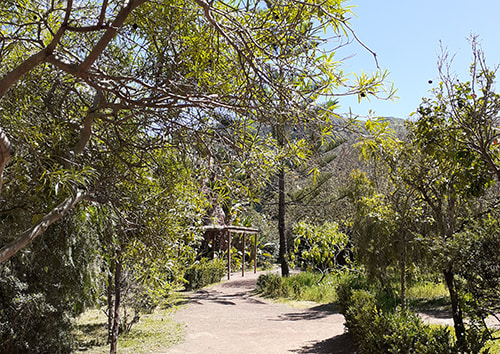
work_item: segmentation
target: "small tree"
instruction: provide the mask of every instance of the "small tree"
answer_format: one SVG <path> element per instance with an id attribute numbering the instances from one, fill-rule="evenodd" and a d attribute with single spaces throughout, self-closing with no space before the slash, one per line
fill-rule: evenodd
<path id="1" fill-rule="evenodd" d="M 339 230 L 339 225 L 336 223 L 326 222 L 321 225 L 317 225 L 311 224 L 306 221 L 297 222 L 293 227 L 293 231 L 295 236 L 293 257 L 296 261 L 298 265 L 304 268 L 316 270 L 322 273 L 322 277 L 319 282 L 321 282 L 332 269 L 348 261 L 348 250 L 349 238 L 346 234 Z"/>

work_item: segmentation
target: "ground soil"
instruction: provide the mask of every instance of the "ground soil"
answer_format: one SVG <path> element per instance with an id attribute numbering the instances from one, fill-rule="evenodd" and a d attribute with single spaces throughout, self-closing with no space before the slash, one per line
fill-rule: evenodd
<path id="1" fill-rule="evenodd" d="M 222 353 L 226 354 L 249 353 L 328 353 L 351 354 L 356 352 L 352 338 L 345 332 L 343 316 L 334 310 L 333 305 L 320 305 L 310 302 L 288 303 L 279 303 L 257 296 L 254 292 L 258 275 L 251 272 L 242 277 L 241 274 L 232 274 L 231 280 L 189 294 L 189 300 L 186 306 L 182 306 L 174 315 L 174 319 L 186 325 L 186 338 L 185 342 L 160 353 Z"/>

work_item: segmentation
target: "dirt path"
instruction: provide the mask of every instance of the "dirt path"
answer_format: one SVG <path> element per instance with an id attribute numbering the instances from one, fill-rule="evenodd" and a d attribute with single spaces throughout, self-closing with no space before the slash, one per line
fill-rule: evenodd
<path id="1" fill-rule="evenodd" d="M 300 303 L 298 307 L 280 303 L 276 303 L 251 294 L 255 288 L 258 274 L 246 273 L 244 278 L 239 274 L 233 274 L 231 280 L 190 294 L 190 302 L 175 313 L 174 320 L 185 324 L 187 334 L 186 341 L 161 353 L 222 353 L 226 354 L 247 353 L 327 353 L 350 354 L 356 353 L 351 338 L 344 330 L 344 319 L 342 315 L 331 311 L 330 306 L 311 303 Z"/>

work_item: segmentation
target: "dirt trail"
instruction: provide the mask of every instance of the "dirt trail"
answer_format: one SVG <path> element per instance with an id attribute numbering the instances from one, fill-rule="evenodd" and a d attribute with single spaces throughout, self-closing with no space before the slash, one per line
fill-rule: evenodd
<path id="1" fill-rule="evenodd" d="M 187 305 L 180 308 L 174 315 L 175 320 L 185 325 L 187 335 L 186 342 L 156 353 L 196 353 L 211 354 L 215 353 L 234 354 L 242 353 L 251 354 L 264 353 L 268 354 L 285 353 L 323 353 L 352 354 L 356 353 L 352 337 L 344 331 L 344 319 L 342 315 L 333 311 L 331 306 L 307 302 L 294 303 L 293 308 L 290 304 L 276 303 L 253 294 L 259 273 L 250 272 L 241 278 L 241 274 L 232 274 L 231 280 L 226 280 L 219 284 L 190 294 Z M 446 325 L 453 325 L 450 312 L 445 311 L 429 311 L 420 313 L 425 322 Z M 500 329 L 497 319 L 491 319 L 490 325 Z"/>
<path id="2" fill-rule="evenodd" d="M 352 338 L 344 330 L 344 319 L 342 315 L 332 311 L 331 306 L 300 302 L 298 307 L 280 303 L 276 303 L 251 294 L 255 288 L 258 275 L 251 272 L 242 277 L 241 274 L 232 274 L 231 280 L 199 291 L 191 294 L 188 305 L 178 310 L 174 316 L 174 320 L 185 324 L 187 334 L 186 341 L 161 353 L 222 353 L 226 354 L 249 353 L 326 353 L 355 354 Z"/>

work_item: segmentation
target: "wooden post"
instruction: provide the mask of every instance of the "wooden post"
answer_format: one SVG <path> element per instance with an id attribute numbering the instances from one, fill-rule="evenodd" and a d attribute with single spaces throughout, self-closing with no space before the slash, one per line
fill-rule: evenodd
<path id="1" fill-rule="evenodd" d="M 254 233 L 254 274 L 256 273 L 257 267 L 257 262 L 256 264 L 257 256 L 257 233 Z"/>
<path id="2" fill-rule="evenodd" d="M 228 280 L 230 280 L 231 266 L 231 246 L 232 242 L 231 235 L 231 231 L 228 231 Z"/>
<path id="3" fill-rule="evenodd" d="M 215 251 L 216 243 L 216 231 L 211 231 L 212 239 L 212 260 L 215 260 L 215 255 L 216 255 Z"/>
<path id="4" fill-rule="evenodd" d="M 242 263 L 242 277 L 244 277 L 245 267 L 245 254 L 246 250 L 245 243 L 246 235 L 247 234 L 243 233 L 243 246 Z"/>

